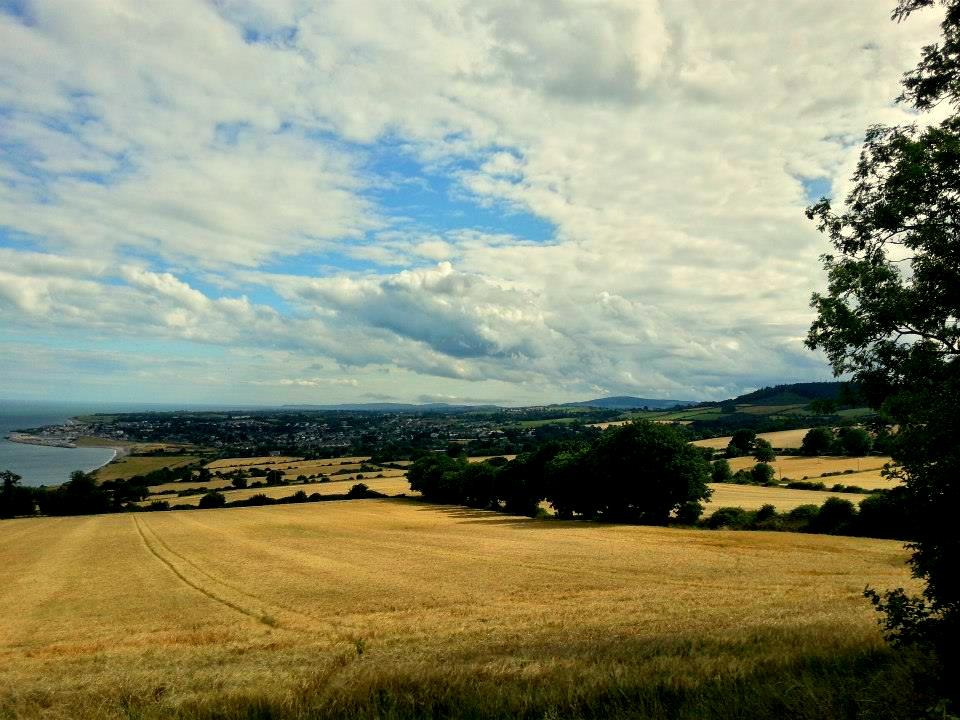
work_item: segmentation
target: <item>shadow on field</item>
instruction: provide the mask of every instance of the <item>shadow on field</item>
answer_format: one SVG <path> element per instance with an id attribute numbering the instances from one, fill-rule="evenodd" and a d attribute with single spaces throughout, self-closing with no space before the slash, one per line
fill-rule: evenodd
<path id="1" fill-rule="evenodd" d="M 572 520 L 559 520 L 551 518 L 531 518 L 526 516 L 510 515 L 495 511 L 470 508 L 462 506 L 452 506 L 432 504 L 425 501 L 415 501 L 419 506 L 417 511 L 439 513 L 454 519 L 460 524 L 476 524 L 510 526 L 527 529 L 591 528 L 600 528 L 611 525 L 607 523 L 576 521 Z"/>

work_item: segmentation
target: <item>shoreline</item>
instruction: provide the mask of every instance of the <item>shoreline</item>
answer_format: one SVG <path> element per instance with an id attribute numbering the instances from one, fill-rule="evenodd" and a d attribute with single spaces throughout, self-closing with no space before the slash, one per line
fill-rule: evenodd
<path id="1" fill-rule="evenodd" d="M 130 447 L 123 445 L 89 445 L 81 443 L 81 438 L 57 437 L 48 437 L 26 433 L 12 432 L 3 437 L 12 443 L 37 447 L 44 447 L 66 449 L 100 449 L 112 451 L 112 455 L 106 460 L 85 470 L 86 473 L 93 473 L 120 458 L 130 454 Z M 68 422 L 75 422 L 72 418 Z"/>
<path id="2" fill-rule="evenodd" d="M 104 449 L 111 449 L 113 453 L 111 457 L 107 461 L 86 470 L 85 472 L 89 474 L 93 473 L 106 466 L 118 459 L 121 455 L 121 448 L 115 447 Z"/>
<path id="3" fill-rule="evenodd" d="M 8 441 L 15 443 L 38 446 L 55 447 L 73 449 L 78 448 L 75 439 L 52 437 L 47 437 L 16 432 L 12 432 L 5 437 Z"/>

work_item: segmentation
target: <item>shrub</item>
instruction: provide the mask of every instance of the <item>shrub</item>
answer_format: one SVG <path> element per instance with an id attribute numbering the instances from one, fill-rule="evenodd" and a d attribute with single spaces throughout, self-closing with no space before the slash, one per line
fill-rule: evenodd
<path id="1" fill-rule="evenodd" d="M 822 427 L 814 428 L 807 432 L 802 441 L 801 446 L 801 453 L 805 455 L 814 456 L 830 453 L 833 447 L 835 439 L 832 431 L 828 428 Z"/>
<path id="2" fill-rule="evenodd" d="M 767 463 L 775 460 L 776 455 L 770 443 L 762 438 L 757 438 L 754 443 L 754 450 L 753 457 L 759 462 Z"/>
<path id="3" fill-rule="evenodd" d="M 752 482 L 759 484 L 764 484 L 772 480 L 775 474 L 774 468 L 766 462 L 759 462 L 752 469 L 750 475 Z"/>
<path id="4" fill-rule="evenodd" d="M 353 499 L 366 497 L 370 491 L 368 486 L 363 483 L 358 483 L 353 485 L 347 493 L 347 497 Z"/>
<path id="5" fill-rule="evenodd" d="M 729 462 L 725 459 L 719 459 L 712 462 L 711 481 L 717 483 L 721 483 L 728 482 L 732 479 L 733 475 Z"/>
<path id="6" fill-rule="evenodd" d="M 791 522 L 808 523 L 819 514 L 820 508 L 814 504 L 805 504 L 797 507 L 788 512 L 787 517 Z"/>
<path id="7" fill-rule="evenodd" d="M 212 490 L 199 499 L 198 507 L 202 509 L 224 507 L 226 504 L 226 498 L 222 493 Z"/>
<path id="8" fill-rule="evenodd" d="M 809 529 L 814 532 L 833 534 L 842 533 L 850 527 L 856 519 L 857 511 L 853 504 L 849 500 L 833 497 L 829 497 L 821 506 L 815 518 L 811 521 Z"/>
<path id="9" fill-rule="evenodd" d="M 695 525 L 700 518 L 704 510 L 704 506 L 700 503 L 695 501 L 689 501 L 682 504 L 675 514 L 675 519 L 678 524 L 685 525 Z"/>
<path id="10" fill-rule="evenodd" d="M 750 513 L 739 507 L 721 507 L 712 514 L 706 521 L 707 526 L 712 529 L 724 528 L 735 529 L 741 529 L 747 526 L 751 522 L 752 517 Z"/>
<path id="11" fill-rule="evenodd" d="M 826 486 L 823 482 L 791 481 L 786 484 L 786 488 L 790 489 L 809 490 L 826 490 Z"/>
<path id="12" fill-rule="evenodd" d="M 771 504 L 765 504 L 760 509 L 755 512 L 754 521 L 758 523 L 766 521 L 777 516 L 776 508 Z"/>

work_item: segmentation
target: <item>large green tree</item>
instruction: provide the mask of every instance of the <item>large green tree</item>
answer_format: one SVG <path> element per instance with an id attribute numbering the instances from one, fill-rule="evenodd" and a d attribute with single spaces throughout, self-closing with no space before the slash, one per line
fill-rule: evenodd
<path id="1" fill-rule="evenodd" d="M 835 248 L 823 258 L 828 277 L 827 291 L 813 295 L 812 304 L 818 315 L 806 340 L 810 347 L 824 350 L 837 374 L 852 373 L 871 403 L 899 427 L 891 447 L 905 489 L 904 498 L 917 518 L 918 540 L 911 545 L 913 574 L 924 582 L 922 597 L 911 597 L 902 591 L 872 596 L 886 615 L 887 630 L 897 642 L 922 642 L 937 650 L 943 678 L 960 677 L 960 529 L 955 516 L 960 503 L 960 198 L 960 0 L 901 0 L 893 15 L 898 21 L 925 7 L 941 4 L 945 10 L 940 41 L 924 48 L 919 65 L 904 76 L 901 102 L 918 110 L 918 123 L 904 126 L 869 128 L 845 206 L 836 210 L 826 198 L 807 210 Z M 940 120 L 922 122 L 934 108 Z"/>

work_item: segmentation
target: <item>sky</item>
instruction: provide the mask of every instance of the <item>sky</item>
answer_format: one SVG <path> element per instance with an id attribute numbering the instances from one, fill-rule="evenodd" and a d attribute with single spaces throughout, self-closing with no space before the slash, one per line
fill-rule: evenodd
<path id="1" fill-rule="evenodd" d="M 767 384 L 830 379 L 823 357 L 804 348 L 811 293 L 825 284 L 819 257 L 829 248 L 803 210 L 822 195 L 843 198 L 867 126 L 912 121 L 909 111 L 895 104 L 899 79 L 937 34 L 934 11 L 891 23 L 892 0 L 742 0 L 404 0 L 0 0 L 0 398 L 258 404 L 410 401 L 524 405 L 621 395 L 681 399 L 723 399 Z"/>

